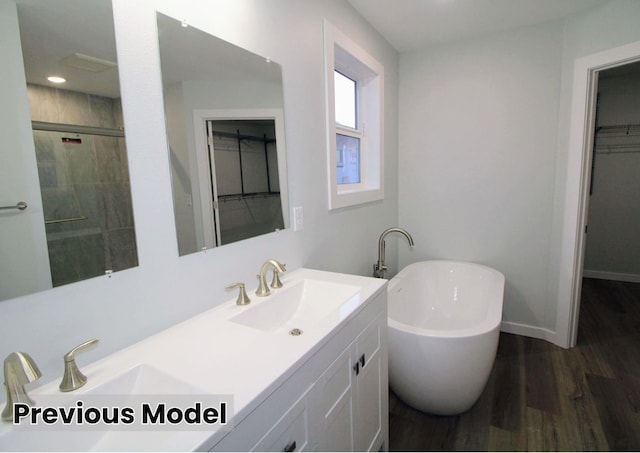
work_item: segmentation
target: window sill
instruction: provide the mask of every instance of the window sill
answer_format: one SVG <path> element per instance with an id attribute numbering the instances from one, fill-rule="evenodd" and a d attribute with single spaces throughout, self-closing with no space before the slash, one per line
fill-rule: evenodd
<path id="1" fill-rule="evenodd" d="M 377 201 L 384 200 L 384 191 L 380 188 L 375 189 L 339 190 L 331 191 L 329 199 L 329 209 L 331 210 Z"/>

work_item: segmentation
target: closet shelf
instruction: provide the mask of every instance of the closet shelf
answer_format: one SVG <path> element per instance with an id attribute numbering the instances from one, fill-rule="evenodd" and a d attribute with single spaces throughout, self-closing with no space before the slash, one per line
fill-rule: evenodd
<path id="1" fill-rule="evenodd" d="M 595 131 L 595 141 L 594 146 L 596 154 L 631 153 L 636 153 L 640 152 L 640 124 L 626 124 L 624 125 L 614 125 L 597 127 Z"/>

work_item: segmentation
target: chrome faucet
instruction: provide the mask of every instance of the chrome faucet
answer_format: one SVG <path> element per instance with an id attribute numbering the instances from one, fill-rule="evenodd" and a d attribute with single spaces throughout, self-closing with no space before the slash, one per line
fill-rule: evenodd
<path id="1" fill-rule="evenodd" d="M 398 227 L 394 227 L 386 230 L 380 235 L 378 247 L 378 258 L 377 263 L 374 263 L 373 268 L 373 277 L 378 278 L 385 278 L 385 273 L 387 269 L 385 262 L 385 237 L 392 233 L 399 233 L 405 236 L 408 241 L 410 246 L 413 247 L 414 243 L 413 239 L 409 233 L 405 230 Z"/>
<path id="2" fill-rule="evenodd" d="M 259 282 L 258 288 L 255 293 L 257 297 L 264 297 L 269 295 L 270 291 L 266 281 L 266 273 L 270 266 L 274 268 L 274 276 L 272 284 L 272 287 L 276 288 L 282 286 L 282 284 L 276 274 L 276 273 L 285 272 L 287 267 L 283 264 L 274 259 L 269 259 L 263 263 L 258 276 Z"/>
<path id="3" fill-rule="evenodd" d="M 13 421 L 13 404 L 20 403 L 31 406 L 35 403 L 28 395 L 23 386 L 28 383 L 33 382 L 41 377 L 41 373 L 34 361 L 27 353 L 21 352 L 13 352 L 6 357 L 4 361 L 4 382 L 6 390 L 6 405 L 1 415 L 2 420 Z"/>

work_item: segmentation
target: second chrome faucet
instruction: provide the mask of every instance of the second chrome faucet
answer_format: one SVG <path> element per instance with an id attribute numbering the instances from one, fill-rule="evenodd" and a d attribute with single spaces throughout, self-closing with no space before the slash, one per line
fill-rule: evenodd
<path id="1" fill-rule="evenodd" d="M 279 274 L 286 271 L 286 266 L 275 259 L 266 260 L 261 267 L 260 272 L 257 276 L 259 283 L 258 287 L 255 293 L 257 297 L 265 297 L 270 294 L 270 290 L 266 280 L 266 274 L 269 268 L 273 267 L 273 275 L 270 287 L 276 289 L 284 286 L 279 277 Z M 229 285 L 224 288 L 228 290 L 239 288 L 239 292 L 236 302 L 237 305 L 246 305 L 250 303 L 250 299 L 247 295 L 245 289 L 245 284 L 241 282 L 237 282 Z"/>

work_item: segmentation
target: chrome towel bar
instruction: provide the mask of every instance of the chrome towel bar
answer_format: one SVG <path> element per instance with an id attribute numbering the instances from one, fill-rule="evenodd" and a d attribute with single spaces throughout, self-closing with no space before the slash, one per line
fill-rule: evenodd
<path id="1" fill-rule="evenodd" d="M 86 220 L 89 218 L 85 216 L 79 216 L 81 217 L 76 217 L 60 219 L 52 220 L 45 220 L 44 224 L 50 224 L 63 223 L 77 221 Z"/>
<path id="2" fill-rule="evenodd" d="M 25 210 L 28 206 L 26 202 L 21 201 L 16 204 L 17 205 L 5 206 L 0 206 L 0 210 L 16 209 L 21 210 Z"/>

